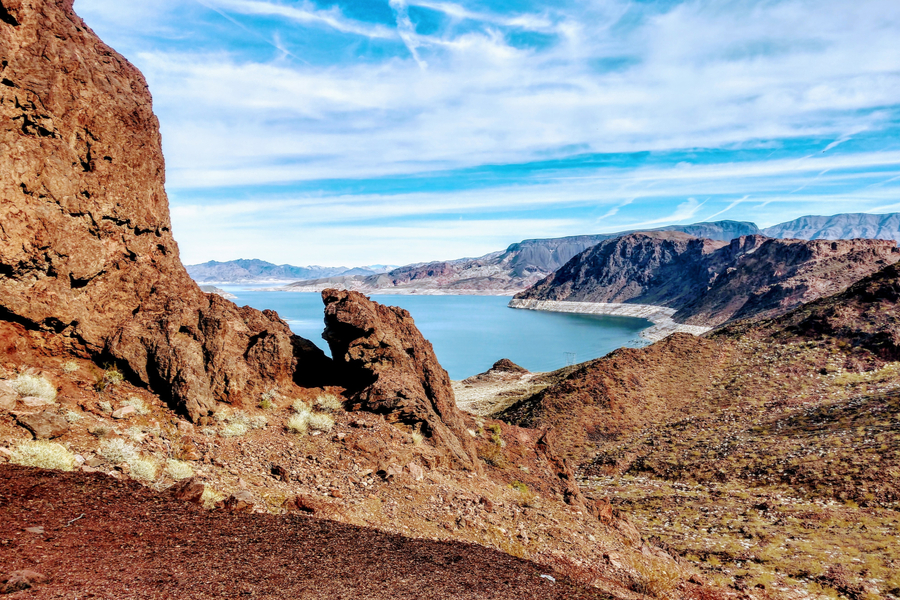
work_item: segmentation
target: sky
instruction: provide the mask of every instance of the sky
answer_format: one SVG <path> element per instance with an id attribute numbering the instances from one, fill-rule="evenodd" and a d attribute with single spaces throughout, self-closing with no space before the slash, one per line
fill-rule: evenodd
<path id="1" fill-rule="evenodd" d="M 763 227 L 809 214 L 900 212 L 900 2 L 893 0 L 786 0 L 782 1 L 566 0 L 75 0 L 75 10 L 100 37 L 138 67 L 147 78 L 162 131 L 173 230 L 185 264 L 248 258 L 298 265 L 400 264 L 483 255 L 524 239 L 596 233 L 723 219 L 752 221 Z"/>

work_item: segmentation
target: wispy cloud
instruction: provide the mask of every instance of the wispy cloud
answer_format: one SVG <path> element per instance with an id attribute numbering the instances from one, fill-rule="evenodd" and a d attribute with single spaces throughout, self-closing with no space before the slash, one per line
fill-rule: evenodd
<path id="1" fill-rule="evenodd" d="M 76 0 L 88 23 L 138 64 L 148 77 L 161 121 L 174 214 L 181 231 L 187 231 L 188 213 L 215 206 L 271 228 L 260 210 L 303 211 L 310 222 L 331 228 L 350 227 L 348 219 L 396 220 L 391 226 L 425 227 L 451 213 L 511 223 L 526 218 L 529 237 L 540 222 L 571 235 L 593 225 L 619 229 L 722 215 L 773 222 L 816 201 L 827 207 L 891 206 L 898 194 L 895 178 L 900 155 L 895 142 L 900 116 L 900 4 L 877 0 L 748 2 L 632 2 L 628 0 L 524 3 L 512 11 L 507 3 L 487 1 L 389 0 L 389 4 L 334 2 L 327 9 L 308 1 L 238 0 L 159 1 L 130 6 L 108 0 Z M 366 186 L 391 178 L 419 184 L 417 192 L 371 193 Z M 568 169 L 553 164 L 583 156 L 632 156 Z M 470 178 L 473 168 L 480 174 L 462 190 L 446 192 L 432 188 L 448 177 Z M 534 218 L 535 211 L 573 210 L 572 219 Z M 267 189 L 300 184 L 320 199 Z M 259 190 L 236 202 L 233 185 Z M 547 164 L 523 169 L 520 181 L 508 181 L 517 165 Z M 203 246 L 180 238 L 191 254 Z M 328 214 L 328 202 L 349 215 Z M 332 194 L 330 185 L 358 191 Z M 680 164 L 654 158 L 671 154 Z M 461 234 L 458 255 L 469 241 Z"/>

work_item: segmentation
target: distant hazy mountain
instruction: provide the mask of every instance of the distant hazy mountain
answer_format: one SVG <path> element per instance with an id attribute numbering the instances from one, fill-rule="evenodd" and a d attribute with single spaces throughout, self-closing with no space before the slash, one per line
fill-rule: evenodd
<path id="1" fill-rule="evenodd" d="M 210 261 L 205 263 L 185 266 L 189 274 L 197 283 L 264 283 L 269 282 L 278 283 L 343 275 L 373 275 L 392 268 L 392 265 L 374 265 L 356 268 L 312 266 L 301 267 L 284 264 L 278 265 L 256 259 L 240 259 L 226 262 Z"/>
<path id="2" fill-rule="evenodd" d="M 805 239 L 825 239 L 829 240 L 861 238 L 894 240 L 900 242 L 900 213 L 878 214 L 851 213 L 829 216 L 806 216 L 761 230 L 763 234 L 770 237 Z"/>
<path id="3" fill-rule="evenodd" d="M 286 287 L 291 291 L 313 292 L 332 287 L 339 287 L 368 293 L 469 294 L 511 294 L 525 289 L 556 270 L 577 254 L 605 240 L 622 236 L 632 232 L 618 232 L 606 234 L 586 235 L 546 239 L 531 239 L 510 245 L 505 251 L 491 253 L 480 257 L 406 265 L 378 275 L 326 277 L 308 281 L 300 281 Z M 755 224 L 747 222 L 719 221 L 706 223 L 658 228 L 653 231 L 679 231 L 694 235 L 703 235 L 709 239 L 727 241 L 743 235 L 757 234 L 759 230 Z"/>

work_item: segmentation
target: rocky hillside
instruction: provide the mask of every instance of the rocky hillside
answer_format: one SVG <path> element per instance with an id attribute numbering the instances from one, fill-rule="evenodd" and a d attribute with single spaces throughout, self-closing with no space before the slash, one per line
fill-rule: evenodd
<path id="1" fill-rule="evenodd" d="M 99 40 L 63 0 L 34 2 L 4 1 L 6 17 L 0 25 L 0 114 L 0 219 L 4 224 L 0 237 L 0 315 L 31 330 L 57 334 L 71 352 L 120 365 L 129 379 L 151 387 L 194 421 L 211 415 L 220 401 L 232 404 L 254 403 L 259 394 L 275 386 L 288 389 L 308 366 L 315 375 L 325 357 L 311 344 L 295 336 L 276 314 L 238 307 L 220 297 L 203 293 L 184 270 L 171 232 L 159 131 L 145 79 L 133 66 Z"/>
<path id="2" fill-rule="evenodd" d="M 843 290 L 852 283 L 900 259 L 900 254 L 892 241 L 868 240 L 809 241 L 772 239 L 757 235 L 738 238 L 729 243 L 697 238 L 674 232 L 649 232 L 632 234 L 605 241 L 575 257 L 554 273 L 515 297 L 523 299 L 615 303 L 653 304 L 676 309 L 676 322 L 710 326 L 748 317 L 769 317 L 784 313 L 802 303 Z"/>
<path id="3" fill-rule="evenodd" d="M 199 283 L 230 283 L 237 284 L 278 282 L 287 282 L 341 276 L 367 276 L 387 271 L 392 267 L 384 265 L 375 265 L 355 268 L 314 266 L 300 267 L 286 264 L 278 265 L 256 259 L 240 259 L 225 262 L 211 261 L 204 263 L 185 266 L 186 270 L 193 280 Z"/>
<path id="4" fill-rule="evenodd" d="M 807 239 L 824 239 L 829 240 L 862 238 L 900 241 L 900 213 L 879 214 L 849 213 L 829 216 L 806 216 L 763 229 L 761 233 L 769 237 Z"/>
<path id="5" fill-rule="evenodd" d="M 527 288 L 557 269 L 579 253 L 603 241 L 631 233 L 631 231 L 607 234 L 575 236 L 562 238 L 526 240 L 509 246 L 505 251 L 492 253 L 481 257 L 409 265 L 397 268 L 381 275 L 328 278 L 298 282 L 286 287 L 288 291 L 317 292 L 332 286 L 367 293 L 412 293 L 485 294 L 510 295 Z M 753 223 L 720 221 L 682 226 L 668 226 L 653 231 L 679 231 L 719 240 L 727 241 L 739 236 L 757 233 L 758 229 Z"/>
<path id="6" fill-rule="evenodd" d="M 896 511 L 900 505 L 900 447 L 895 431 L 900 424 L 900 303 L 900 268 L 890 265 L 837 294 L 807 303 L 776 319 L 736 323 L 702 339 L 680 334 L 643 349 L 623 349 L 560 374 L 560 380 L 500 413 L 505 421 L 526 427 L 555 426 L 560 450 L 581 467 L 580 480 L 586 492 L 610 497 L 675 552 L 702 566 L 709 579 L 741 589 L 801 585 L 811 594 L 839 594 L 846 598 L 895 597 L 900 590 L 897 567 L 900 553 L 883 543 L 896 535 Z M 852 555 L 867 556 L 863 561 L 847 560 Z"/>
<path id="7" fill-rule="evenodd" d="M 604 502 L 590 501 L 579 491 L 571 465 L 556 451 L 554 430 L 522 428 L 460 412 L 448 377 L 408 312 L 379 305 L 358 294 L 331 290 L 323 296 L 332 361 L 291 333 L 276 313 L 238 307 L 218 295 L 202 293 L 181 264 L 170 226 L 159 134 L 145 82 L 137 70 L 99 40 L 72 11 L 72 0 L 1 0 L 0 11 L 0 189 L 0 481 L 0 590 L 42 597 L 120 593 L 126 581 L 135 597 L 255 595 L 274 598 L 328 595 L 347 599 L 388 584 L 380 597 L 481 597 L 486 586 L 504 587 L 497 597 L 606 597 L 636 600 L 649 590 L 680 600 L 714 592 Z M 445 572 L 463 580 L 423 590 L 416 574 L 433 562 L 456 566 Z M 460 541 L 535 561 L 530 563 L 494 557 L 478 549 L 460 554 Z M 296 561 L 312 561 L 318 578 L 298 585 Z M 316 525 L 311 516 L 369 529 Z M 415 543 L 408 538 L 429 538 L 438 544 Z"/>

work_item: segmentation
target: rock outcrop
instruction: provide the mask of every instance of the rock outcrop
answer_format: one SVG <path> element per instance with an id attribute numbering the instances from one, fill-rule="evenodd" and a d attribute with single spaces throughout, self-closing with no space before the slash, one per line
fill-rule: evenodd
<path id="1" fill-rule="evenodd" d="M 768 318 L 783 314 L 803 303 L 844 290 L 852 283 L 900 259 L 900 253 L 892 241 L 862 239 L 833 241 L 817 240 L 808 241 L 773 239 L 758 235 L 741 237 L 727 242 L 696 238 L 679 232 L 643 232 L 605 241 L 575 257 L 555 273 L 518 295 L 516 299 L 647 304 L 676 309 L 673 319 L 680 323 L 711 326 L 749 317 Z"/>
<path id="2" fill-rule="evenodd" d="M 401 308 L 384 306 L 374 302 L 358 292 L 333 290 L 325 290 L 323 294 L 326 328 L 323 336 L 330 346 L 335 363 L 335 368 L 351 397 L 351 404 L 357 404 L 361 409 L 385 415 L 389 419 L 418 429 L 439 448 L 446 448 L 452 465 L 478 471 L 480 464 L 471 438 L 465 429 L 462 416 L 456 406 L 449 376 L 437 361 L 430 343 L 422 337 L 409 313 Z"/>
<path id="3" fill-rule="evenodd" d="M 218 401 L 239 404 L 257 400 L 260 393 L 272 387 L 291 387 L 297 367 L 326 360 L 307 342 L 296 337 L 275 313 L 243 308 L 199 290 L 182 267 L 172 234 L 164 183 L 164 165 L 159 132 L 146 82 L 138 70 L 100 41 L 72 10 L 72 0 L 3 0 L 0 10 L 0 173 L 0 318 L 64 337 L 71 352 L 117 363 L 131 378 L 151 387 L 195 420 L 213 412 Z"/>

